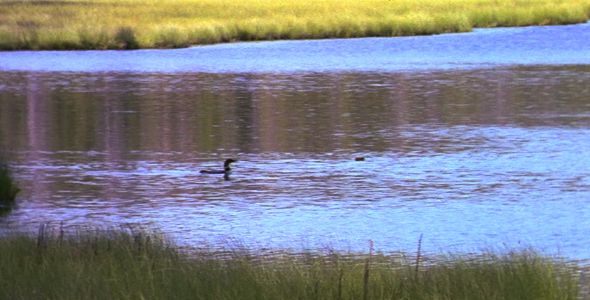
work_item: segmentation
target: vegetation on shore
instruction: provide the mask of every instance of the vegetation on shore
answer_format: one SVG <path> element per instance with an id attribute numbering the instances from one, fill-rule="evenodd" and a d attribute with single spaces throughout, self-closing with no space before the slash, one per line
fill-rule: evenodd
<path id="1" fill-rule="evenodd" d="M 578 299 L 579 290 L 575 267 L 555 258 L 545 257 L 529 250 L 501 253 L 487 253 L 467 255 L 445 255 L 435 259 L 417 255 L 373 253 L 372 248 L 366 254 L 344 254 L 332 251 L 311 251 L 300 253 L 275 251 L 257 254 L 247 249 L 236 248 L 225 251 L 212 251 L 197 249 L 183 251 L 161 235 L 131 228 L 109 229 L 92 229 L 69 231 L 64 229 L 41 226 L 37 234 L 5 233 L 0 236 L 0 299 L 229 299 L 233 300 L 248 299 L 354 299 L 358 300 L 377 299 L 484 299 L 488 300 L 501 299 L 535 300 L 552 299 Z"/>
<path id="2" fill-rule="evenodd" d="M 0 50 L 132 49 L 143 48 L 170 48 L 227 42 L 286 39 L 305 39 L 423 35 L 469 31 L 476 27 L 550 25 L 580 23 L 588 20 L 590 13 L 590 0 L 417 0 L 283 0 L 141 0 L 0 0 Z"/>
<path id="3" fill-rule="evenodd" d="M 0 215 L 11 210 L 16 200 L 16 196 L 20 190 L 17 186 L 13 178 L 12 173 L 7 163 L 0 157 Z"/>

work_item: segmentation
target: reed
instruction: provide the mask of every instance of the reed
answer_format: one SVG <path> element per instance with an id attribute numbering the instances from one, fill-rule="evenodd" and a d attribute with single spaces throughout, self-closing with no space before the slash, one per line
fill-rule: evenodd
<path id="1" fill-rule="evenodd" d="M 64 0 L 60 1 L 40 0 L 0 0 L 0 50 L 100 49 L 170 48 L 227 42 L 287 39 L 307 39 L 421 35 L 470 31 L 474 27 L 515 26 L 581 23 L 589 19 L 590 0 L 421 0 L 366 0 L 362 1 L 340 0 L 159 0 Z"/>
<path id="2" fill-rule="evenodd" d="M 299 252 L 279 251 L 259 253 L 242 247 L 220 251 L 201 249 L 181 249 L 160 234 L 129 227 L 106 229 L 91 228 L 74 230 L 60 226 L 41 226 L 37 233 L 4 233 L 0 238 L 0 299 L 263 299 L 484 299 L 488 300 L 501 299 L 537 300 L 550 299 L 578 299 L 579 290 L 576 267 L 561 260 L 540 255 L 531 250 L 496 253 L 442 255 L 430 258 L 423 254 L 420 259 L 401 253 L 386 254 L 369 250 L 369 254 L 357 253 L 341 253 L 330 250 L 305 251 Z"/>

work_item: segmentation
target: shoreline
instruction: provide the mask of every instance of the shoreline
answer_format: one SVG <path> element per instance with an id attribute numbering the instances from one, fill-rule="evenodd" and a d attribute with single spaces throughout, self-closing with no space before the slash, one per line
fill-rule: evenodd
<path id="1" fill-rule="evenodd" d="M 432 0 L 419 2 L 408 0 L 369 0 L 359 3 L 331 0 L 316 1 L 308 0 L 288 0 L 280 2 L 267 0 L 253 2 L 229 0 L 167 0 L 163 1 L 147 0 L 141 3 L 132 0 L 56 1 L 37 1 L 21 0 L 0 4 L 0 47 L 0 51 L 39 50 L 103 50 L 170 49 L 238 42 L 331 39 L 350 38 L 415 36 L 470 32 L 477 28 L 512 27 L 583 24 L 590 19 L 590 0 L 583 3 L 570 0 L 533 0 L 526 3 L 514 1 L 460 0 L 449 0 L 443 3 Z"/>
<path id="2" fill-rule="evenodd" d="M 333 250 L 292 252 L 279 249 L 265 254 L 242 246 L 215 251 L 211 249 L 196 249 L 188 255 L 164 235 L 125 225 L 112 229 L 91 228 L 70 230 L 66 228 L 41 225 L 37 233 L 5 233 L 0 236 L 0 254 L 4 259 L 0 263 L 0 272 L 11 275 L 0 278 L 0 298 L 15 299 L 194 299 L 260 299 L 470 299 L 474 300 L 529 299 L 586 299 L 584 270 L 578 265 L 559 258 L 540 254 L 533 249 L 508 249 L 502 252 L 484 251 L 477 253 L 449 253 L 432 256 L 422 254 L 419 239 L 416 253 L 397 253 L 387 254 L 375 251 L 371 241 L 367 253 L 341 253 Z"/>
<path id="3" fill-rule="evenodd" d="M 335 37 L 313 38 L 279 39 L 242 40 L 234 40 L 212 43 L 207 43 L 189 44 L 181 46 L 161 47 L 128 47 L 127 44 L 118 47 L 96 48 L 85 48 L 71 47 L 73 48 L 58 46 L 55 48 L 39 48 L 35 49 L 31 48 L 15 49 L 8 49 L 2 48 L 6 44 L 0 44 L 0 52 L 33 51 L 108 51 L 119 50 L 123 51 L 132 50 L 161 50 L 184 49 L 196 47 L 210 46 L 228 44 L 248 43 L 267 42 L 290 41 L 301 41 L 326 40 L 349 39 L 376 38 L 416 37 L 421 36 L 430 36 L 448 34 L 459 34 L 472 32 L 477 29 L 510 28 L 533 27 L 556 26 L 564 26 L 584 24 L 590 22 L 590 19 L 582 22 L 558 24 L 541 25 L 506 26 L 488 27 L 475 27 L 468 31 L 447 32 L 427 34 L 386 36 L 373 36 Z"/>

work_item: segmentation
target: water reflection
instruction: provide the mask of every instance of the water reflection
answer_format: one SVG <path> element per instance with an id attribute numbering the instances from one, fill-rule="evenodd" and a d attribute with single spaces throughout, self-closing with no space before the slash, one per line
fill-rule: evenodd
<path id="1" fill-rule="evenodd" d="M 418 137 L 405 138 L 406 129 L 435 124 L 458 125 L 551 126 L 588 126 L 588 106 L 585 96 L 589 91 L 588 66 L 563 67 L 530 67 L 472 71 L 421 73 L 326 73 L 281 75 L 259 74 L 149 74 L 96 74 L 38 73 L 0 73 L 2 106 L 0 113 L 3 143 L 13 150 L 95 150 L 113 153 L 132 150 L 200 152 L 332 152 L 340 149 L 353 148 L 358 151 L 383 151 L 402 148 L 412 148 L 412 144 L 420 142 Z"/>
<path id="2" fill-rule="evenodd" d="M 38 222 L 65 221 L 69 224 L 135 222 L 159 227 L 186 243 L 215 243 L 235 236 L 258 246 L 291 246 L 299 241 L 315 246 L 330 244 L 353 248 L 372 238 L 379 250 L 414 250 L 420 233 L 425 233 L 424 247 L 432 249 L 457 247 L 461 249 L 521 241 L 553 249 L 559 247 L 575 258 L 587 258 L 585 236 L 590 227 L 586 214 L 590 189 L 588 166 L 590 107 L 587 100 L 590 84 L 590 66 L 565 65 L 426 72 L 307 72 L 286 74 L 128 73 L 62 73 L 0 72 L 0 145 L 17 167 L 16 173 L 23 186 L 22 205 L 3 221 L 3 226 L 37 226 Z M 221 176 L 202 176 L 197 172 L 205 166 L 219 164 L 229 157 L 239 158 L 230 181 Z M 365 161 L 354 161 L 357 156 L 367 157 Z"/>

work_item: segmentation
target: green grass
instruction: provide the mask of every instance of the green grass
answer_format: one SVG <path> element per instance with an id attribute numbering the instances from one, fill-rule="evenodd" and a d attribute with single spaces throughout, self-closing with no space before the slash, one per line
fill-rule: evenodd
<path id="1" fill-rule="evenodd" d="M 1 214 L 10 210 L 14 204 L 16 199 L 16 195 L 18 194 L 19 190 L 13 178 L 12 173 L 7 163 L 0 157 L 0 214 Z"/>
<path id="2" fill-rule="evenodd" d="M 475 27 L 516 26 L 580 23 L 588 20 L 590 12 L 590 0 L 370 0 L 167 0 L 0 0 L 0 50 L 91 49 L 120 49 L 185 47 L 191 45 L 229 42 L 286 39 L 306 39 L 420 35 L 470 31 Z"/>
<path id="3" fill-rule="evenodd" d="M 42 226 L 37 234 L 17 233 L 4 234 L 0 239 L 0 299 L 206 299 L 227 300 L 254 299 L 258 300 L 307 299 L 447 299 L 460 300 L 495 299 L 534 300 L 577 299 L 579 291 L 576 267 L 556 258 L 546 257 L 529 250 L 492 253 L 443 255 L 435 257 L 424 256 L 417 262 L 415 256 L 404 254 L 364 253 L 340 253 L 328 250 L 295 252 L 279 251 L 260 253 L 239 247 L 225 251 L 209 251 L 205 249 L 180 249 L 161 235 L 131 228 L 109 229 L 89 229 L 70 231 Z"/>

